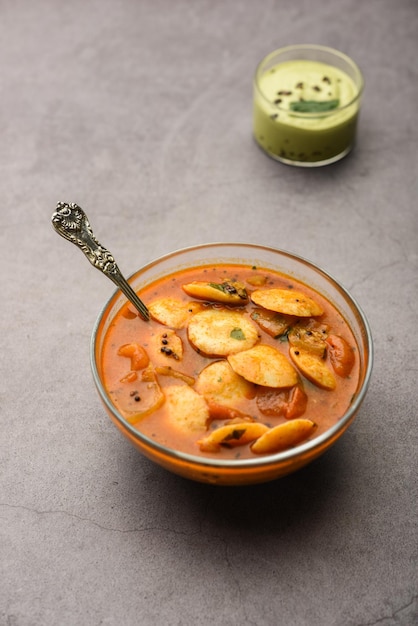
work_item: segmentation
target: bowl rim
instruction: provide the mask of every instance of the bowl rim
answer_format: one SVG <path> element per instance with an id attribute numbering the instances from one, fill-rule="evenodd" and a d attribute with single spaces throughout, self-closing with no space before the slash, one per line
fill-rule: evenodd
<path id="1" fill-rule="evenodd" d="M 369 323 L 361 307 L 347 289 L 329 273 L 313 262 L 295 253 L 271 246 L 244 242 L 224 242 L 220 241 L 193 245 L 177 249 L 158 257 L 142 266 L 128 277 L 128 282 L 141 273 L 147 271 L 162 262 L 166 262 L 172 257 L 189 252 L 211 249 L 215 247 L 244 247 L 255 250 L 262 250 L 271 253 L 278 253 L 305 265 L 319 274 L 333 285 L 348 302 L 356 313 L 364 332 L 364 342 L 367 347 L 367 360 L 362 383 L 348 409 L 337 422 L 323 433 L 306 442 L 284 451 L 254 458 L 236 459 L 219 459 L 186 453 L 165 446 L 151 439 L 142 433 L 127 421 L 118 411 L 109 398 L 102 383 L 96 362 L 96 347 L 99 328 L 107 311 L 121 294 L 119 289 L 113 292 L 100 311 L 93 328 L 90 341 L 90 364 L 94 382 L 97 390 L 102 401 L 117 422 L 135 439 L 164 456 L 196 466 L 218 469 L 238 470 L 243 469 L 257 468 L 284 463 L 305 454 L 309 454 L 335 437 L 340 431 L 344 432 L 354 418 L 364 399 L 370 382 L 374 357 L 373 339 Z"/>

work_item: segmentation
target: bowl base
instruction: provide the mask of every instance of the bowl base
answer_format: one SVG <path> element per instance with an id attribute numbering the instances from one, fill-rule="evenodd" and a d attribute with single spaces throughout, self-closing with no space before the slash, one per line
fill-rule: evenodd
<path id="1" fill-rule="evenodd" d="M 315 168 L 330 165 L 337 162 L 341 160 L 349 154 L 353 150 L 353 145 L 348 146 L 345 150 L 327 159 L 315 161 L 302 161 L 291 159 L 286 158 L 269 151 L 264 147 L 254 138 L 255 142 L 262 152 L 263 152 L 272 159 L 281 163 L 292 166 L 296 167 L 309 168 Z"/>

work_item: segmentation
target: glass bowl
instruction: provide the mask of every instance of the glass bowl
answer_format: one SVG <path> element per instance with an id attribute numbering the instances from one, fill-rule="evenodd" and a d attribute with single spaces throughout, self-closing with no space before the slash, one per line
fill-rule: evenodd
<path id="1" fill-rule="evenodd" d="M 296 471 L 320 456 L 340 438 L 353 421 L 364 399 L 370 379 L 372 368 L 372 338 L 367 320 L 356 302 L 344 288 L 327 273 L 307 260 L 285 251 L 253 244 L 231 243 L 215 243 L 194 246 L 170 253 L 144 266 L 131 276 L 129 282 L 140 295 L 142 288 L 157 279 L 183 269 L 207 264 L 229 263 L 262 267 L 280 272 L 311 287 L 328 299 L 338 310 L 350 327 L 357 343 L 360 362 L 358 387 L 348 409 L 335 425 L 316 437 L 291 449 L 261 457 L 245 459 L 230 459 L 208 458 L 184 453 L 163 446 L 143 434 L 128 422 L 116 409 L 104 385 L 103 378 L 102 352 L 106 333 L 116 314 L 127 301 L 119 290 L 108 301 L 99 315 L 93 330 L 90 351 L 91 365 L 95 386 L 107 412 L 118 429 L 143 455 L 171 472 L 196 481 L 221 485 L 240 485 L 266 482 Z"/>
<path id="2" fill-rule="evenodd" d="M 334 49 L 317 45 L 293 45 L 275 51 L 266 56 L 257 67 L 254 80 L 253 132 L 257 144 L 273 159 L 291 165 L 303 167 L 316 167 L 330 164 L 339 160 L 348 154 L 354 146 L 364 84 L 362 73 L 354 61 L 346 55 Z"/>

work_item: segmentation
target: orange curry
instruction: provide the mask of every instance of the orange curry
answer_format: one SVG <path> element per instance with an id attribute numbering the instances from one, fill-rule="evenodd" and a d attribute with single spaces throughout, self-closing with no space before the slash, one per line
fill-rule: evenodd
<path id="1" fill-rule="evenodd" d="M 272 270 L 240 265 L 212 265 L 183 270 L 158 280 L 141 290 L 140 296 L 149 308 L 151 320 L 144 323 L 129 302 L 120 310 L 107 331 L 102 356 L 102 368 L 105 386 L 114 405 L 126 420 L 145 435 L 164 446 L 191 454 L 221 458 L 245 458 L 278 452 L 295 446 L 327 430 L 346 412 L 358 385 L 359 361 L 357 346 L 347 322 L 326 298 L 306 285 Z"/>

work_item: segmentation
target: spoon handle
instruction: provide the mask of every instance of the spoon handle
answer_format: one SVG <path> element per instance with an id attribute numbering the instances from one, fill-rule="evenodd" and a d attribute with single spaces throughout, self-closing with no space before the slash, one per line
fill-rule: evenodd
<path id="1" fill-rule="evenodd" d="M 69 204 L 64 202 L 59 202 L 55 211 L 52 216 L 52 224 L 58 234 L 74 244 L 81 249 L 91 264 L 112 280 L 127 298 L 135 307 L 145 321 L 149 321 L 149 312 L 146 306 L 140 299 L 121 273 L 111 253 L 98 242 L 94 235 L 88 219 L 85 213 L 77 204 L 73 203 Z"/>

